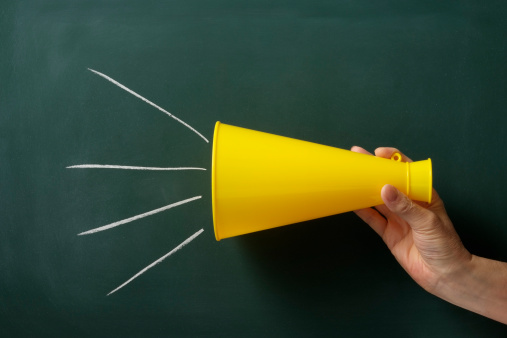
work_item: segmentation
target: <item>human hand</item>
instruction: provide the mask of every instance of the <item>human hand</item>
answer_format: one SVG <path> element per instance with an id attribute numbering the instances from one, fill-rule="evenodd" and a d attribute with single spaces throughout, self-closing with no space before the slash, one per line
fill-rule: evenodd
<path id="1" fill-rule="evenodd" d="M 399 263 L 416 282 L 426 290 L 443 298 L 438 287 L 443 280 L 451 280 L 457 277 L 472 258 L 471 254 L 465 249 L 446 212 L 442 201 L 434 189 L 432 203 L 415 202 L 391 185 L 385 185 L 381 191 L 381 197 L 385 204 L 370 208 L 356 210 L 355 213 L 379 234 Z M 396 149 L 383 147 L 375 149 L 375 156 L 389 158 L 396 152 L 400 152 Z M 363 148 L 355 146 L 351 150 L 355 152 L 372 155 Z M 402 161 L 407 162 L 413 161 L 402 153 Z"/>

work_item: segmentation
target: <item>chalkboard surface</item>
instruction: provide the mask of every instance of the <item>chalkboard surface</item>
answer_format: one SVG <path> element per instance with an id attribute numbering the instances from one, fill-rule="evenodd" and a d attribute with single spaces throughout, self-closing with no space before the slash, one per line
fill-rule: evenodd
<path id="1" fill-rule="evenodd" d="M 507 261 L 506 191 L 507 141 L 507 3 L 501 1 L 65 1 L 6 1 L 0 5 L 0 331 L 1 337 L 30 336 L 72 337 L 249 336 L 472 336 L 505 337 L 507 327 L 458 308 L 425 292 L 400 268 L 377 235 L 352 213 L 334 216 L 216 242 L 212 228 L 210 175 L 212 134 L 215 121 L 343 148 L 360 145 L 370 150 L 383 145 L 396 146 L 415 159 L 433 158 L 434 182 L 467 248 L 476 254 Z M 100 232 L 78 236 L 85 232 L 197 196 L 202 198 Z M 168 171 L 66 167 L 86 164 L 156 167 L 193 167 L 207 169 Z M 111 295 L 106 295 L 143 269 L 170 252 L 202 228 L 203 232 L 182 248 Z M 196 129 L 203 138 L 162 111 L 89 69 L 102 73 Z"/>

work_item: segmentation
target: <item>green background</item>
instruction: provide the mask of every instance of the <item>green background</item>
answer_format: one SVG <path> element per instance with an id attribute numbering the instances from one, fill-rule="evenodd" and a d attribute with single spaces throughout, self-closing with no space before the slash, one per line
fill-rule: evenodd
<path id="1" fill-rule="evenodd" d="M 425 292 L 409 278 L 374 232 L 352 213 L 344 214 L 216 242 L 213 236 L 210 191 L 210 171 L 154 172 L 64 168 L 69 165 L 91 163 L 148 166 L 195 166 L 210 169 L 211 145 L 169 117 L 87 70 L 91 68 L 103 72 L 192 125 L 211 141 L 215 121 L 343 148 L 360 145 L 372 151 L 378 146 L 396 146 L 416 160 L 431 157 L 434 164 L 434 182 L 463 241 L 471 253 L 507 261 L 507 225 L 505 220 L 507 147 L 507 3 L 503 1 L 48 1 L 2 2 L 0 9 L 0 326 L 1 336 L 140 336 L 416 336 L 506 336 L 506 326 L 453 306 Z M 87 237 L 78 233 L 201 194 L 201 200 Z M 204 233 L 190 244 L 113 295 L 106 294 L 203 227 Z"/>

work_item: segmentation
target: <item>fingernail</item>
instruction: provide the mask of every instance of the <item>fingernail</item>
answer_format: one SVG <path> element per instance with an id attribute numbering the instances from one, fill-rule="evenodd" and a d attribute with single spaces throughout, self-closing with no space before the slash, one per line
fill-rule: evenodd
<path id="1" fill-rule="evenodd" d="M 389 202 L 394 202 L 397 200 L 398 196 L 398 190 L 393 186 L 388 184 L 384 186 L 382 190 L 384 190 L 384 198 Z"/>

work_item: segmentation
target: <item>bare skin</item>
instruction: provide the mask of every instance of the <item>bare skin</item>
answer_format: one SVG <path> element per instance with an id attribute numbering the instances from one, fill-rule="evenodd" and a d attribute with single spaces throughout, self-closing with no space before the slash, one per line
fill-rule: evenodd
<path id="1" fill-rule="evenodd" d="M 507 325 L 507 263 L 491 260 L 473 255 L 464 247 L 447 214 L 443 202 L 434 189 L 431 204 L 412 201 L 405 195 L 389 184 L 382 187 L 381 196 L 385 204 L 355 211 L 357 215 L 369 225 L 384 241 L 396 259 L 409 275 L 425 290 L 451 303 L 503 323 Z M 383 147 L 375 149 L 375 156 L 389 158 L 399 149 Z M 354 146 L 351 151 L 373 155 L 360 147 Z M 413 162 L 410 158 L 402 154 L 402 161 Z"/>

